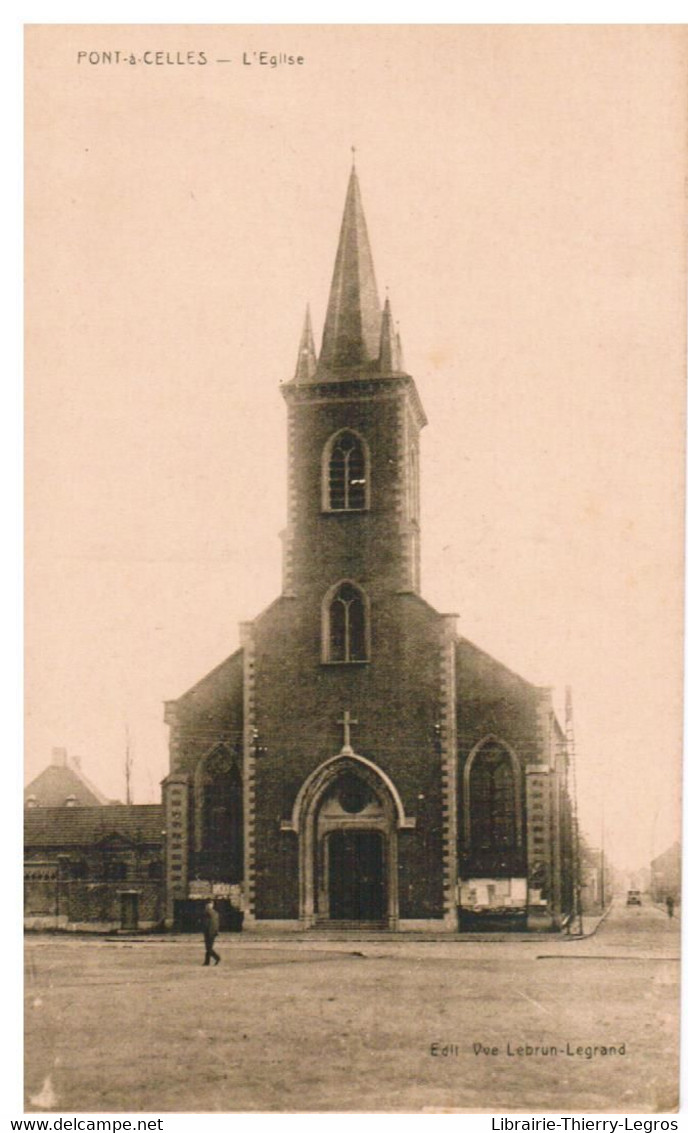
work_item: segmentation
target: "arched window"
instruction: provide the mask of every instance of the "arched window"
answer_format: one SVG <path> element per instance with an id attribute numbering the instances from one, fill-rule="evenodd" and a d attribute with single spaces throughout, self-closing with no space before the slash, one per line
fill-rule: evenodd
<path id="1" fill-rule="evenodd" d="M 496 742 L 488 742 L 478 750 L 471 764 L 469 780 L 470 822 L 470 844 L 473 852 L 486 851 L 498 854 L 512 851 L 516 847 L 517 835 L 517 783 L 511 755 L 506 748 Z"/>
<path id="2" fill-rule="evenodd" d="M 200 845 L 196 863 L 196 871 L 201 878 L 238 884 L 243 878 L 243 793 L 241 776 L 234 758 L 224 745 L 219 745 L 209 755 L 201 767 L 197 785 L 199 792 Z"/>
<path id="3" fill-rule="evenodd" d="M 368 456 L 365 442 L 356 433 L 349 430 L 343 430 L 330 439 L 326 447 L 323 471 L 323 505 L 326 511 L 356 511 L 365 510 L 369 505 L 369 485 Z"/>
<path id="4" fill-rule="evenodd" d="M 339 584 L 326 598 L 324 606 L 323 631 L 323 650 L 324 660 L 330 662 L 347 663 L 367 661 L 369 656 L 368 637 L 367 601 L 362 591 L 351 582 L 346 581 Z"/>

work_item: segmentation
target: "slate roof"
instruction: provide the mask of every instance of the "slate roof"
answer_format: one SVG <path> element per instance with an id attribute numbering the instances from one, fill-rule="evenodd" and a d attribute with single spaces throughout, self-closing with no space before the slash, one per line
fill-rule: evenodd
<path id="1" fill-rule="evenodd" d="M 114 834 L 130 841 L 149 844 L 161 844 L 164 826 L 163 807 L 158 804 L 143 805 L 115 805 L 107 807 L 43 807 L 25 810 L 25 847 L 64 847 L 93 845 Z"/>
<path id="2" fill-rule="evenodd" d="M 343 367 L 359 366 L 375 361 L 379 356 L 381 321 L 381 314 L 373 263 L 356 170 L 352 168 L 350 177 L 325 322 L 319 368 L 336 369 Z"/>
<path id="3" fill-rule="evenodd" d="M 24 802 L 30 796 L 35 796 L 38 807 L 53 807 L 64 806 L 68 797 L 72 795 L 76 798 L 77 805 L 88 807 L 99 805 L 107 805 L 111 802 L 91 783 L 81 770 L 71 764 L 63 765 L 51 764 L 36 776 L 24 789 Z"/>

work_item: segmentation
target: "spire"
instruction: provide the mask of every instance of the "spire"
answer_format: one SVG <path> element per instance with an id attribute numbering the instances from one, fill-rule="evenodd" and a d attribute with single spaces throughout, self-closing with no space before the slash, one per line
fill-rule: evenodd
<path id="1" fill-rule="evenodd" d="M 399 329 L 399 325 L 398 322 L 395 337 L 397 356 L 397 366 L 400 371 L 405 371 L 403 349 Z"/>
<path id="2" fill-rule="evenodd" d="M 379 353 L 379 371 L 384 372 L 400 372 L 403 368 L 400 338 L 393 324 L 391 309 L 389 298 L 386 298 L 382 316 Z"/>
<path id="3" fill-rule="evenodd" d="M 377 360 L 380 334 L 380 307 L 372 259 L 355 164 L 351 170 L 323 335 L 320 366 L 327 369 L 362 366 Z"/>
<path id="4" fill-rule="evenodd" d="M 303 329 L 300 341 L 297 363 L 294 379 L 297 383 L 310 381 L 315 374 L 317 362 L 312 330 L 309 306 L 307 304 Z"/>

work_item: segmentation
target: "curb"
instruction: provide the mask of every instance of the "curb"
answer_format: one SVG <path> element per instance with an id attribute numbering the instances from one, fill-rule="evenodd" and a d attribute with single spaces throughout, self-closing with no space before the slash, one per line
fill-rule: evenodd
<path id="1" fill-rule="evenodd" d="M 568 941 L 578 941 L 591 938 L 596 934 L 599 928 L 609 915 L 612 909 L 614 902 L 612 901 L 598 919 L 594 926 L 589 931 L 574 935 L 570 935 L 564 938 Z"/>

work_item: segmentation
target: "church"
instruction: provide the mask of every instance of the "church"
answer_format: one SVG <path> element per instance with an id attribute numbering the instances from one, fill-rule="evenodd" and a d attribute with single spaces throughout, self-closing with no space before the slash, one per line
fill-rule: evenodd
<path id="1" fill-rule="evenodd" d="M 244 930 L 302 931 L 330 928 L 426 933 L 502 930 L 558 930 L 568 921 L 573 903 L 572 811 L 567 786 L 568 744 L 553 709 L 551 688 L 532 685 L 459 634 L 455 615 L 439 613 L 422 598 L 420 587 L 420 434 L 427 421 L 414 379 L 406 371 L 388 300 L 380 303 L 356 168 L 351 170 L 319 355 L 307 312 L 294 377 L 280 388 L 286 402 L 288 438 L 287 523 L 283 536 L 283 591 L 260 615 L 241 624 L 240 648 L 164 710 L 170 733 L 170 771 L 164 782 L 166 924 L 179 926 L 191 902 L 212 894 L 242 910 Z"/>

